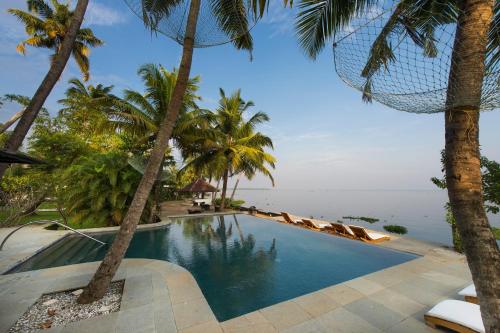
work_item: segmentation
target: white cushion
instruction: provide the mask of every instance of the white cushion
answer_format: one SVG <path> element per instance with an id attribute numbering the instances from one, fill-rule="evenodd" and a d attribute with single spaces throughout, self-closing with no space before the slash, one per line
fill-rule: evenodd
<path id="1" fill-rule="evenodd" d="M 370 238 L 374 239 L 378 239 L 383 238 L 388 236 L 386 235 L 374 232 L 367 232 L 367 233 L 370 237 Z"/>
<path id="2" fill-rule="evenodd" d="M 446 300 L 439 303 L 426 313 L 427 315 L 462 325 L 478 332 L 484 333 L 485 331 L 480 312 L 479 305 L 457 300 Z"/>
<path id="3" fill-rule="evenodd" d="M 344 225 L 345 229 L 350 235 L 355 236 L 354 232 L 350 229 L 350 227 L 346 225 Z"/>
<path id="4" fill-rule="evenodd" d="M 465 296 L 477 297 L 477 295 L 476 290 L 474 284 L 472 284 L 459 291 L 458 295 Z"/>
<path id="5" fill-rule="evenodd" d="M 328 223 L 313 223 L 320 228 L 326 228 L 324 227 L 331 225 Z"/>

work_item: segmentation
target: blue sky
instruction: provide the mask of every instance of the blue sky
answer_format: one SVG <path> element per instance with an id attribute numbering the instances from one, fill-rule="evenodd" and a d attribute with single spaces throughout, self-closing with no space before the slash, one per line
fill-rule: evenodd
<path id="1" fill-rule="evenodd" d="M 326 49 L 316 61 L 309 60 L 300 49 L 293 31 L 293 15 L 287 10 L 282 10 L 276 1 L 270 11 L 270 15 L 252 30 L 255 46 L 252 63 L 247 52 L 237 51 L 230 45 L 195 50 L 192 74 L 201 76 L 200 94 L 203 98 L 202 107 L 216 108 L 219 86 L 228 92 L 241 88 L 243 97 L 255 101 L 254 111 L 264 111 L 270 115 L 271 121 L 260 129 L 274 139 L 277 168 L 274 173 L 277 188 L 383 189 L 433 189 L 429 178 L 440 174 L 440 151 L 444 145 L 444 114 L 420 115 L 392 110 L 377 103 L 369 104 L 362 103 L 360 93 L 344 84 L 334 72 L 331 49 Z M 102 47 L 94 49 L 91 55 L 91 83 L 114 85 L 116 94 L 125 88 L 141 90 L 143 86 L 136 74 L 138 66 L 147 63 L 159 63 L 170 69 L 178 65 L 181 54 L 181 47 L 163 35 L 151 35 L 122 1 L 92 0 L 85 21 L 106 44 Z M 13 93 L 32 95 L 48 69 L 48 52 L 29 48 L 26 57 L 15 53 L 15 45 L 25 36 L 22 26 L 6 12 L 7 7 L 25 8 L 25 0 L 5 0 L 0 3 L 0 94 Z M 500 160 L 500 130 L 500 112 L 486 112 L 481 115 L 480 136 L 483 154 L 492 159 Z M 81 75 L 71 59 L 63 76 L 46 103 L 46 107 L 53 113 L 58 110 L 57 100 L 62 97 L 69 78 Z M 242 182 L 245 187 L 270 187 L 269 181 L 258 176 L 251 182 Z M 6 105 L 0 112 L 0 121 L 6 120 L 16 109 L 15 105 Z"/>

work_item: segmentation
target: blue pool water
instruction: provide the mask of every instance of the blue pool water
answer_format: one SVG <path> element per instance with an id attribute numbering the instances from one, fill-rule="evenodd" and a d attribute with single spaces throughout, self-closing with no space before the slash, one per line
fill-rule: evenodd
<path id="1" fill-rule="evenodd" d="M 246 215 L 226 215 L 221 216 L 178 218 L 171 224 L 162 228 L 136 233 L 126 254 L 127 258 L 146 258 L 166 260 L 184 267 L 193 274 L 218 320 L 222 321 L 280 302 L 306 294 L 363 275 L 414 259 L 415 255 L 390 250 L 370 245 Z M 96 243 L 83 237 L 70 237 L 49 248 L 16 268 L 16 272 L 102 260 L 107 250 L 103 247 L 95 251 Z M 105 234 L 95 237 L 109 244 L 113 241 L 114 234 Z"/>

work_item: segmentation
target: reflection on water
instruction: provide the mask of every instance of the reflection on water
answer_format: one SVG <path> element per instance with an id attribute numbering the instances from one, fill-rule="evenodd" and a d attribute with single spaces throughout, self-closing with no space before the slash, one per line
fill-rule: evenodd
<path id="1" fill-rule="evenodd" d="M 218 320 L 222 321 L 335 284 L 413 259 L 414 255 L 392 251 L 363 243 L 332 236 L 245 215 L 228 215 L 222 216 L 178 218 L 164 228 L 136 232 L 126 254 L 127 258 L 147 258 L 165 260 L 181 265 L 192 273 Z M 32 258 L 16 270 L 23 271 L 100 260 L 104 257 L 107 248 L 100 248 L 95 252 L 95 242 L 83 237 L 72 237 Z M 96 236 L 108 244 L 112 242 L 114 234 Z"/>
<path id="2" fill-rule="evenodd" d="M 272 190 L 238 190 L 236 197 L 245 200 L 248 206 L 253 205 L 264 210 L 281 211 L 288 211 L 293 214 L 304 216 L 312 216 L 333 221 L 340 219 L 344 216 L 366 216 L 380 218 L 379 222 L 372 224 L 360 221 L 348 221 L 348 223 L 356 224 L 384 232 L 383 225 L 394 224 L 405 226 L 408 230 L 408 236 L 418 239 L 452 245 L 450 228 L 445 219 L 444 205 L 448 200 L 446 191 L 438 190 L 298 190 L 270 189 Z M 500 227 L 500 215 L 488 214 L 489 220 L 492 226 Z"/>

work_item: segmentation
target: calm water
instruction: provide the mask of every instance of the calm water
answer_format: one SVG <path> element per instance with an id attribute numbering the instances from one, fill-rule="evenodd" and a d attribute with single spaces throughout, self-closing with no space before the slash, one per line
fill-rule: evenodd
<path id="1" fill-rule="evenodd" d="M 228 215 L 224 216 L 176 219 L 174 223 L 164 228 L 136 233 L 125 257 L 167 260 L 183 266 L 193 274 L 218 320 L 222 321 L 335 284 L 416 258 L 414 255 L 393 251 L 359 242 L 332 236 L 245 215 Z M 100 260 L 105 256 L 105 248 L 92 252 L 96 245 L 93 241 L 80 237 L 74 237 L 66 240 L 24 263 L 17 271 L 23 271 Z M 97 237 L 109 244 L 114 236 L 109 234 Z"/>
<path id="2" fill-rule="evenodd" d="M 364 226 L 377 230 L 383 231 L 383 224 L 396 224 L 405 226 L 408 230 L 408 236 L 418 239 L 451 245 L 451 234 L 449 225 L 445 221 L 445 214 L 443 206 L 448 200 L 446 191 L 438 190 L 423 190 L 419 191 L 411 190 L 368 190 L 364 191 L 354 190 L 273 190 L 238 190 L 236 196 L 246 201 L 246 206 L 253 205 L 260 209 L 275 211 L 285 211 L 302 216 L 312 216 L 334 221 L 345 216 L 366 216 L 380 218 L 379 222 L 371 224 L 360 221 L 353 221 L 347 222 Z M 500 227 L 500 214 L 496 215 L 489 214 L 489 218 L 492 226 Z"/>

